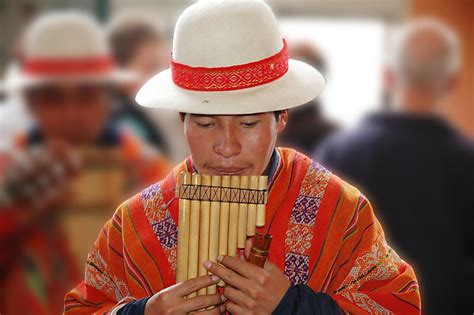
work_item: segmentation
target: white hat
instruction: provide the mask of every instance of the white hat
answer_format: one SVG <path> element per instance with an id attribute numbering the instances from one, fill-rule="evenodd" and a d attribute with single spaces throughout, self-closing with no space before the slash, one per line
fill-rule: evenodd
<path id="1" fill-rule="evenodd" d="M 10 74 L 4 88 L 9 90 L 22 89 L 47 83 L 69 81 L 103 82 L 104 81 L 117 82 L 130 81 L 136 77 L 130 73 L 118 70 L 114 65 L 103 30 L 95 20 L 84 13 L 72 11 L 45 14 L 34 21 L 28 30 L 24 38 L 21 64 L 15 72 Z"/>
<path id="2" fill-rule="evenodd" d="M 172 59 L 170 68 L 159 73 L 147 82 L 137 94 L 136 101 L 143 106 L 169 109 L 189 113 L 215 115 L 249 114 L 287 109 L 301 105 L 317 97 L 324 88 L 325 80 L 319 72 L 308 64 L 288 58 L 287 47 L 279 32 L 275 17 L 270 8 L 265 2 L 256 0 L 240 1 L 201 1 L 188 7 L 179 18 L 174 33 Z"/>

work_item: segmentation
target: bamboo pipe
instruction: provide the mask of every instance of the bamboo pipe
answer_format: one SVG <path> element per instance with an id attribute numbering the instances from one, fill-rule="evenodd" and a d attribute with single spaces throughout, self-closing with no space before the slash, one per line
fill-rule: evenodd
<path id="1" fill-rule="evenodd" d="M 227 249 L 228 245 L 229 225 L 229 210 L 230 206 L 229 202 L 221 202 L 220 214 L 219 235 L 219 248 L 218 255 L 227 255 L 228 251 Z M 225 189 L 230 187 L 230 176 L 222 176 L 221 187 Z"/>
<path id="2" fill-rule="evenodd" d="M 245 248 L 246 238 L 247 226 L 247 222 L 248 204 L 243 203 L 239 203 L 239 208 L 238 231 L 238 238 L 237 247 L 243 249 Z M 240 184 L 240 188 L 243 189 L 248 189 L 249 187 L 249 176 L 241 176 Z"/>
<path id="3" fill-rule="evenodd" d="M 246 236 L 251 237 L 255 235 L 256 214 L 257 210 L 257 204 L 253 203 L 249 203 L 248 206 L 247 223 Z M 258 187 L 259 176 L 250 176 L 249 183 L 249 188 L 252 190 L 257 191 Z"/>
<path id="4" fill-rule="evenodd" d="M 209 232 L 209 260 L 213 262 L 217 262 L 218 251 L 219 247 L 219 237 L 220 209 L 221 201 L 211 201 L 210 227 Z M 213 187 L 221 187 L 221 176 L 212 176 L 212 180 L 211 185 Z M 212 285 L 207 288 L 207 294 L 214 294 L 216 291 L 216 285 Z"/>
<path id="5" fill-rule="evenodd" d="M 227 255 L 228 253 L 229 226 L 229 222 L 230 202 L 221 202 L 220 212 L 219 235 L 219 246 L 218 255 Z M 230 184 L 231 179 L 230 176 L 222 176 L 221 186 L 223 189 L 223 194 L 225 193 L 225 189 L 229 189 L 231 182 Z M 225 284 L 222 280 L 216 285 L 220 286 L 224 286 Z M 228 190 L 227 193 L 228 195 Z"/>
<path id="6" fill-rule="evenodd" d="M 231 202 L 229 205 L 229 226 L 228 249 L 228 255 L 234 257 L 237 255 L 237 247 L 238 231 L 239 209 L 239 204 L 235 202 Z M 231 180 L 230 184 L 231 188 L 240 188 L 240 176 L 231 176 Z"/>
<path id="7" fill-rule="evenodd" d="M 189 241 L 190 219 L 190 199 L 179 199 L 178 230 L 177 264 L 176 282 L 178 283 L 187 280 L 188 264 Z M 187 173 L 181 173 L 179 179 L 179 184 L 181 188 L 183 184 L 188 186 L 191 182 L 191 174 Z"/>
<path id="8" fill-rule="evenodd" d="M 266 215 L 266 201 L 265 204 L 258 204 L 257 207 L 256 226 L 258 227 L 262 227 L 265 225 Z M 260 176 L 259 178 L 258 185 L 258 189 L 261 190 L 266 190 L 267 188 L 267 176 Z"/>
<path id="9" fill-rule="evenodd" d="M 198 271 L 198 275 L 201 276 L 208 274 L 207 270 L 206 270 L 202 264 L 204 261 L 208 260 L 209 248 L 209 237 L 210 215 L 210 201 L 202 200 L 200 206 L 200 220 L 199 243 L 199 248 Z M 211 186 L 211 175 L 201 175 L 201 186 Z M 205 295 L 207 291 L 206 288 L 203 288 L 198 291 L 198 295 Z"/>
<path id="10" fill-rule="evenodd" d="M 200 200 L 191 200 L 190 230 L 189 251 L 188 274 L 187 278 L 190 279 L 196 278 L 198 274 L 198 258 L 199 238 Z M 197 174 L 192 174 L 192 185 L 199 186 L 201 183 L 201 175 Z M 189 297 L 193 297 L 197 294 L 194 292 L 189 295 Z"/>

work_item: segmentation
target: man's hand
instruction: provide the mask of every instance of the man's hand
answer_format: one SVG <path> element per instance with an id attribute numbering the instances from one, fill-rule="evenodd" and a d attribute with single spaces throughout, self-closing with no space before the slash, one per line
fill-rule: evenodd
<path id="1" fill-rule="evenodd" d="M 224 291 L 224 295 L 228 300 L 224 305 L 226 310 L 233 314 L 271 314 L 277 306 L 290 286 L 290 282 L 279 268 L 275 265 L 269 262 L 266 263 L 264 269 L 258 267 L 238 258 L 227 256 L 218 256 L 218 262 L 228 268 L 225 268 L 215 263 L 208 261 L 203 264 L 207 270 L 221 278 L 226 284 Z"/>
<path id="2" fill-rule="evenodd" d="M 219 293 L 214 294 L 197 296 L 190 298 L 184 298 L 188 295 L 201 289 L 218 283 L 220 280 L 216 275 L 207 275 L 184 281 L 169 287 L 155 294 L 147 301 L 145 309 L 145 315 L 179 314 L 185 314 L 207 308 L 211 306 L 216 306 L 213 309 L 199 312 L 199 314 L 207 315 L 214 314 L 216 315 L 221 313 L 219 306 L 224 310 L 221 297 Z"/>
<path id="3" fill-rule="evenodd" d="M 69 148 L 65 144 L 59 143 L 52 143 L 47 146 L 37 147 L 13 154 L 2 177 L 0 188 L 7 199 L 2 201 L 0 207 L 13 205 L 16 209 L 25 209 L 17 214 L 29 217 L 33 217 L 37 214 L 61 204 L 65 199 L 67 184 L 74 175 L 77 174 L 79 167 L 79 161 L 77 155 Z"/>

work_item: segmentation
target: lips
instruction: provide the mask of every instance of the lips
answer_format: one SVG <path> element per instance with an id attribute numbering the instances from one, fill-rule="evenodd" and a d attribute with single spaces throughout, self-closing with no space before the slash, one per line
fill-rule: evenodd
<path id="1" fill-rule="evenodd" d="M 216 175 L 242 175 L 245 170 L 249 168 L 247 167 L 209 167 L 209 169 L 213 171 Z"/>

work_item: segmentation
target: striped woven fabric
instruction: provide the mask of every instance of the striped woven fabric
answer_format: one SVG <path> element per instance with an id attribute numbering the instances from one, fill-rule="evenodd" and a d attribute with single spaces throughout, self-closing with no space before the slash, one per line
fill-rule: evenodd
<path id="1" fill-rule="evenodd" d="M 418 285 L 413 269 L 392 250 L 385 240 L 384 233 L 367 199 L 356 189 L 329 172 L 316 162 L 293 150 L 278 148 L 278 166 L 269 184 L 265 227 L 256 230 L 261 233 L 269 233 L 273 235 L 269 259 L 280 267 L 294 284 L 306 284 L 316 291 L 328 293 L 346 312 L 356 314 L 420 314 L 420 299 Z M 192 167 L 191 161 L 187 160 L 177 167 L 162 181 L 149 187 L 120 206 L 110 221 L 106 223 L 96 242 L 89 253 L 84 280 L 65 296 L 65 314 L 86 314 L 107 312 L 122 303 L 151 295 L 175 283 L 178 206 L 178 201 L 175 197 L 176 180 L 180 171 L 190 171 Z"/>

